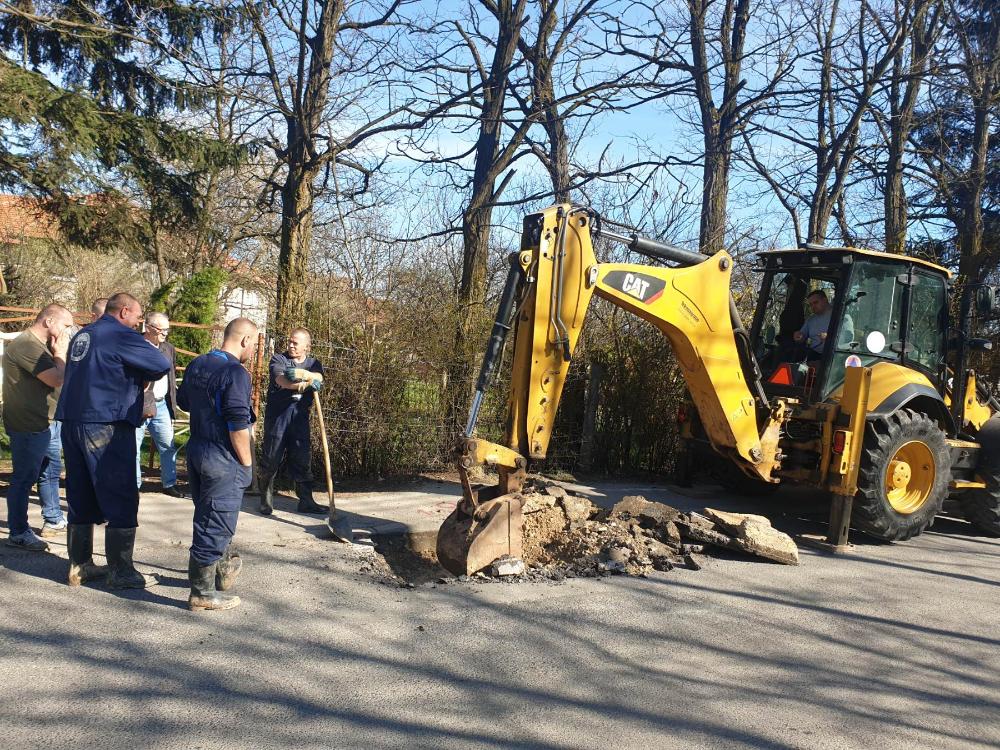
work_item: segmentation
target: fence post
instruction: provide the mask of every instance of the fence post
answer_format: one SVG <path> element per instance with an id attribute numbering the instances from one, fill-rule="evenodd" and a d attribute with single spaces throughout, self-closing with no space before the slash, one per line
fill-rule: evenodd
<path id="1" fill-rule="evenodd" d="M 579 462 L 580 469 L 586 472 L 592 470 L 596 418 L 596 414 L 599 402 L 600 387 L 606 371 L 604 364 L 599 362 L 592 362 L 589 366 L 589 376 L 586 391 L 584 417 L 582 429 Z"/>

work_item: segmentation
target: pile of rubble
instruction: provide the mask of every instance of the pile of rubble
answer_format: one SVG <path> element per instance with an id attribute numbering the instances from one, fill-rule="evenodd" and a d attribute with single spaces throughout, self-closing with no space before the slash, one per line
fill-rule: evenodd
<path id="1" fill-rule="evenodd" d="M 572 495 L 559 485 L 550 484 L 525 491 L 523 507 L 524 518 L 523 567 L 518 561 L 501 559 L 488 572 L 497 577 L 538 578 L 591 577 L 615 574 L 646 575 L 653 570 L 667 571 L 679 567 L 697 570 L 702 566 L 696 556 L 711 547 L 740 551 L 786 564 L 798 564 L 798 549 L 789 535 L 774 529 L 766 517 L 705 509 L 703 514 L 681 512 L 666 504 L 650 501 L 640 496 L 628 496 L 609 510 L 603 510 L 585 498 Z"/>

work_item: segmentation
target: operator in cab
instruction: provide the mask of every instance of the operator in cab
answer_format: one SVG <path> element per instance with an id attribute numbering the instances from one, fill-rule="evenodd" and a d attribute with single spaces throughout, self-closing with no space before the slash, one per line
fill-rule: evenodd
<path id="1" fill-rule="evenodd" d="M 806 360 L 817 360 L 822 357 L 832 316 L 832 306 L 824 290 L 818 288 L 807 295 L 807 303 L 812 313 L 799 330 L 794 332 L 793 337 L 794 342 L 805 348 Z M 853 322 L 849 315 L 844 315 L 840 338 L 842 344 L 853 340 Z"/>

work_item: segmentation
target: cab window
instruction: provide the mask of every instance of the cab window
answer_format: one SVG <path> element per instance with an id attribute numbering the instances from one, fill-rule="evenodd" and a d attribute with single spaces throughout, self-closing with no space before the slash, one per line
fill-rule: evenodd
<path id="1" fill-rule="evenodd" d="M 939 276 L 917 271 L 913 276 L 915 283 L 911 288 L 911 299 L 907 338 L 908 349 L 907 354 L 908 360 L 936 376 L 945 356 L 945 339 L 947 324 L 947 306 L 944 279 Z"/>

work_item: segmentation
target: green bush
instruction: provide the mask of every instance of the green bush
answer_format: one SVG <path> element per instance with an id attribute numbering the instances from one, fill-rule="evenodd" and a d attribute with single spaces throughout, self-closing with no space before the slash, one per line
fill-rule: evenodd
<path id="1" fill-rule="evenodd" d="M 166 310 L 171 321 L 213 326 L 216 321 L 221 290 L 227 279 L 227 273 L 220 268 L 210 267 L 197 272 L 186 278 L 174 296 L 176 280 L 156 289 L 151 298 L 150 310 Z M 170 341 L 178 348 L 200 353 L 208 351 L 212 343 L 212 330 L 181 327 L 173 327 Z M 186 364 L 191 358 L 185 355 L 178 355 L 179 364 Z"/>

